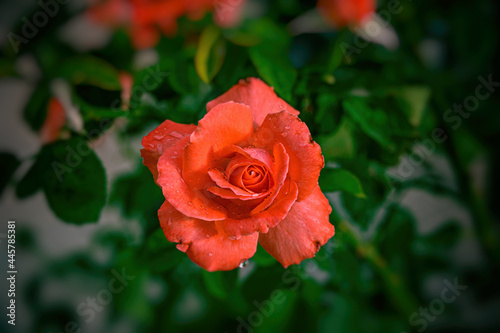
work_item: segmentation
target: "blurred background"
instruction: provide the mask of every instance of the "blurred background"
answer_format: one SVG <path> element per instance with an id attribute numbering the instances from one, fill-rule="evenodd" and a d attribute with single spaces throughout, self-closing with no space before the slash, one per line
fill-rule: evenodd
<path id="1" fill-rule="evenodd" d="M 8 308 L 0 321 L 0 332 L 274 332 L 497 332 L 500 327 L 500 287 L 497 283 L 500 265 L 499 202 L 494 189 L 500 187 L 498 143 L 500 139 L 499 13 L 498 1 L 324 0 L 316 1 L 215 0 L 178 1 L 170 0 L 45 0 L 37 1 L 3 1 L 0 5 L 0 97 L 1 104 L 0 141 L 1 176 L 0 187 L 1 308 L 9 307 L 10 264 L 17 270 L 15 286 L 15 326 L 9 324 Z M 140 157 L 141 138 L 167 118 L 180 123 L 195 123 L 204 116 L 206 103 L 249 76 L 260 77 L 301 114 L 316 141 L 321 145 L 326 163 L 319 182 L 334 208 L 330 219 L 337 232 L 315 257 L 285 269 L 261 248 L 248 263 L 235 271 L 210 273 L 199 268 L 165 239 L 156 214 L 164 199 Z M 15 221 L 15 257 L 7 254 L 9 219 Z"/>

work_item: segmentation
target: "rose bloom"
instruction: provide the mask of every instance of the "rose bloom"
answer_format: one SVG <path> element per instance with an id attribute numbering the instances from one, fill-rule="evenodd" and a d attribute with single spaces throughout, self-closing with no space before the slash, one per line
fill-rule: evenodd
<path id="1" fill-rule="evenodd" d="M 318 0 L 317 6 L 324 17 L 329 21 L 337 25 L 338 28 L 354 25 L 360 25 L 374 13 L 376 9 L 376 0 Z"/>
<path id="2" fill-rule="evenodd" d="M 177 30 L 177 19 L 186 15 L 192 20 L 196 20 L 201 19 L 206 12 L 214 11 L 214 19 L 217 24 L 224 27 L 234 25 L 239 21 L 241 10 L 245 0 L 125 0 L 91 0 L 92 4 L 88 12 L 91 18 L 100 23 L 113 27 L 123 27 L 127 29 L 136 48 L 141 49 L 155 46 L 159 39 L 161 33 L 170 36 L 174 35 Z"/>
<path id="3" fill-rule="evenodd" d="M 150 169 L 166 200 L 159 210 L 159 220 L 167 239 L 176 243 L 179 250 L 186 253 L 194 262 L 209 271 L 232 270 L 256 254 L 257 242 L 286 268 L 314 255 L 334 234 L 334 227 L 329 221 L 331 207 L 318 185 L 318 178 L 324 162 L 320 147 L 312 138 L 306 125 L 296 116 L 300 113 L 276 95 L 273 89 L 259 79 L 250 78 L 241 81 L 224 94 L 207 104 L 207 114 L 199 121 L 198 126 L 181 124 L 166 120 L 143 139 L 141 153 L 145 165 Z"/>

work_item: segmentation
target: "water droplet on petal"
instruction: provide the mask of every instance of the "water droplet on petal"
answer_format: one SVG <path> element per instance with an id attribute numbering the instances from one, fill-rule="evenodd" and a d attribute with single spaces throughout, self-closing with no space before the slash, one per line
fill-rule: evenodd
<path id="1" fill-rule="evenodd" d="M 191 207 L 193 204 L 190 200 L 188 203 Z"/>
<path id="2" fill-rule="evenodd" d="M 212 254 L 214 253 L 210 252 L 207 254 L 211 257 L 214 255 Z"/>
<path id="3" fill-rule="evenodd" d="M 176 155 L 179 153 L 176 151 L 173 152 L 175 156 Z"/>
<path id="4" fill-rule="evenodd" d="M 290 126 L 288 125 L 284 127 L 286 128 L 284 129 L 289 130 L 290 128 Z"/>
<path id="5" fill-rule="evenodd" d="M 179 139 L 184 137 L 184 135 L 179 132 L 175 131 L 171 132 L 170 135 L 174 137 L 179 138 Z"/>
<path id="6" fill-rule="evenodd" d="M 152 137 L 156 140 L 162 140 L 164 137 L 164 135 L 155 135 Z"/>
<path id="7" fill-rule="evenodd" d="M 207 239 L 208 238 L 211 236 L 208 234 L 205 235 Z"/>
<path id="8" fill-rule="evenodd" d="M 232 240 L 236 240 L 237 239 L 236 236 L 232 235 L 234 236 L 230 236 L 229 239 Z"/>
<path id="9" fill-rule="evenodd" d="M 240 262 L 239 267 L 239 268 L 243 268 L 247 266 L 249 262 L 247 259 L 244 259 Z"/>
<path id="10" fill-rule="evenodd" d="M 287 132 L 285 132 L 281 135 L 284 137 L 287 137 Z"/>

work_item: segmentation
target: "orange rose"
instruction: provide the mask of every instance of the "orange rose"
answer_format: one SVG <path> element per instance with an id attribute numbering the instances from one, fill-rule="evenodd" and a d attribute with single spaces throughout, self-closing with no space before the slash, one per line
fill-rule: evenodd
<path id="1" fill-rule="evenodd" d="M 120 26 L 126 28 L 130 33 L 134 46 L 139 49 L 153 47 L 158 42 L 161 33 L 170 36 L 176 33 L 177 29 L 177 19 L 184 15 L 188 15 L 190 19 L 195 20 L 202 18 L 205 13 L 214 10 L 214 21 L 221 26 L 230 26 L 237 23 L 245 0 L 125 0 L 93 0 L 94 3 L 89 10 L 89 15 L 98 22 L 114 27 Z"/>
<path id="2" fill-rule="evenodd" d="M 169 241 L 178 243 L 177 248 L 185 253 L 196 263 L 208 271 L 232 270 L 255 254 L 258 242 L 285 267 L 311 257 L 334 235 L 334 227 L 329 223 L 330 205 L 318 186 L 318 178 L 324 162 L 319 145 L 313 141 L 306 125 L 296 116 L 300 113 L 276 95 L 272 89 L 259 79 L 250 78 L 241 81 L 224 94 L 207 104 L 207 113 L 197 126 L 180 124 L 167 120 L 143 139 L 141 153 L 145 165 L 149 168 L 166 199 L 159 211 L 159 219 L 164 232 Z"/>
<path id="3" fill-rule="evenodd" d="M 359 25 L 361 24 L 375 12 L 376 6 L 376 0 L 318 0 L 317 6 L 326 19 L 336 24 L 339 28 L 351 25 Z"/>

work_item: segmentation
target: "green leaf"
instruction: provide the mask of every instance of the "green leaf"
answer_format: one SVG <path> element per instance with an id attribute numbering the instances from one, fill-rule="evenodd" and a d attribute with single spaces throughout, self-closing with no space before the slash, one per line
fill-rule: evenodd
<path id="1" fill-rule="evenodd" d="M 394 93 L 402 99 L 407 103 L 409 107 L 405 110 L 408 118 L 408 121 L 412 126 L 417 127 L 421 124 L 423 115 L 427 105 L 431 92 L 429 87 L 423 86 L 407 86 L 403 87 L 394 89 Z"/>
<path id="2" fill-rule="evenodd" d="M 250 259 L 253 261 L 259 266 L 265 267 L 268 266 L 275 264 L 277 262 L 275 258 L 270 255 L 259 243 L 255 255 Z"/>
<path id="3" fill-rule="evenodd" d="M 64 221 L 79 224 L 97 221 L 106 201 L 106 176 L 105 171 L 99 159 L 89 146 L 86 141 L 79 137 L 75 137 L 66 141 L 60 141 L 43 147 L 39 156 L 40 162 L 39 166 L 40 181 L 50 207 L 57 216 Z"/>
<path id="4" fill-rule="evenodd" d="M 292 90 L 297 77 L 297 73 L 287 56 L 287 52 L 278 52 L 265 43 L 257 46 L 250 48 L 250 57 L 260 77 L 270 85 L 275 88 L 276 92 L 283 98 L 289 102 L 292 98 Z"/>
<path id="5" fill-rule="evenodd" d="M 83 84 L 87 84 L 99 87 L 103 89 L 112 90 L 120 90 L 121 86 L 119 80 L 119 73 L 115 68 L 105 61 L 101 59 L 87 55 L 80 55 L 72 58 L 64 62 L 61 66 L 57 74 L 57 76 L 65 78 L 75 85 Z"/>
<path id="6" fill-rule="evenodd" d="M 20 164 L 20 162 L 15 155 L 9 153 L 1 152 L 0 155 L 0 172 L 1 176 L 0 181 L 0 196 L 3 192 L 3 191 L 9 182 L 12 176 Z"/>
<path id="7" fill-rule="evenodd" d="M 322 149 L 323 154 L 327 160 L 344 159 L 351 159 L 355 157 L 356 153 L 356 143 L 355 138 L 353 134 L 353 126 L 352 122 L 349 118 L 345 117 L 342 120 L 340 125 L 336 131 L 332 135 L 326 136 L 318 136 L 318 142 Z"/>
<path id="8" fill-rule="evenodd" d="M 174 63 L 171 74 L 167 78 L 170 85 L 176 92 L 183 95 L 192 93 L 196 93 L 198 86 L 201 82 L 196 72 L 195 65 L 194 67 L 191 59 L 187 59 L 181 55 L 176 55 L 178 56 L 173 57 Z"/>
<path id="9" fill-rule="evenodd" d="M 203 270 L 203 279 L 208 291 L 214 296 L 221 299 L 227 298 L 227 296 L 231 294 L 232 290 L 236 287 L 237 277 L 237 270 L 225 272 L 217 271 L 219 272 L 210 272 Z"/>
<path id="10" fill-rule="evenodd" d="M 160 187 L 156 185 L 149 170 L 141 163 L 138 169 L 135 173 L 121 176 L 115 181 L 110 196 L 109 202 L 111 203 L 120 205 L 125 216 L 132 217 L 135 215 L 142 214 L 149 209 L 153 209 L 156 211 L 164 198 L 161 192 Z M 162 241 L 166 240 L 163 237 Z"/>
<path id="11" fill-rule="evenodd" d="M 45 119 L 47 115 L 47 108 L 49 100 L 51 96 L 48 85 L 47 83 L 41 83 L 36 87 L 31 96 L 27 104 L 24 109 L 23 115 L 25 120 L 32 130 L 36 132 L 41 128 Z"/>
<path id="12" fill-rule="evenodd" d="M 343 102 L 343 107 L 352 118 L 368 136 L 375 140 L 385 148 L 392 152 L 395 148 L 394 144 L 392 141 L 391 134 L 392 132 L 388 125 L 389 125 L 388 116 L 384 110 L 370 108 L 364 98 L 356 97 L 351 97 Z"/>
<path id="13" fill-rule="evenodd" d="M 327 168 L 322 171 L 320 176 L 319 183 L 322 190 L 326 192 L 343 191 L 350 193 L 355 196 L 359 198 L 367 198 L 360 183 L 357 177 L 350 172 L 344 169 L 329 169 Z"/>
<path id="14" fill-rule="evenodd" d="M 43 169 L 40 167 L 40 163 L 38 157 L 37 159 L 28 171 L 23 177 L 17 184 L 16 189 L 16 194 L 17 198 L 22 199 L 26 198 L 32 195 L 41 188 L 41 180 L 39 174 Z"/>
<path id="15" fill-rule="evenodd" d="M 226 52 L 226 40 L 222 37 L 220 28 L 210 25 L 204 29 L 199 41 L 195 57 L 195 66 L 197 74 L 202 80 L 204 82 L 208 84 L 215 76 L 223 65 Z"/>
<path id="16" fill-rule="evenodd" d="M 450 247 L 458 243 L 462 234 L 462 229 L 458 221 L 451 220 L 444 223 L 444 224 L 431 234 L 425 237 L 424 240 L 426 244 L 435 247 Z"/>

